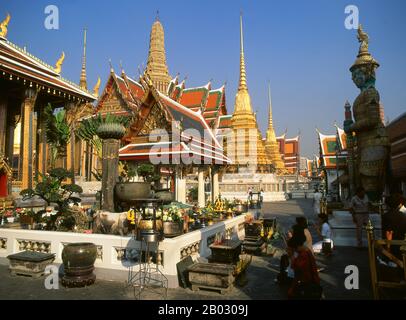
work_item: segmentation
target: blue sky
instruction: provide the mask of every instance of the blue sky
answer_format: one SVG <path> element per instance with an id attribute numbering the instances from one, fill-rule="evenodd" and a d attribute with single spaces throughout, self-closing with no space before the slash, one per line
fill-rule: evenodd
<path id="1" fill-rule="evenodd" d="M 315 127 L 326 133 L 334 133 L 334 121 L 342 124 L 346 98 L 352 103 L 359 91 L 352 82 L 349 68 L 356 58 L 358 47 L 355 30 L 347 30 L 344 26 L 345 15 L 344 8 L 350 4 L 357 5 L 360 11 L 360 20 L 370 37 L 370 51 L 381 65 L 377 73 L 377 85 L 385 110 L 385 116 L 391 120 L 406 110 L 405 72 L 406 68 L 406 43 L 404 36 L 406 29 L 406 1 L 400 0 L 379 1 L 369 0 L 325 1 L 319 0 L 297 1 L 184 1 L 105 1 L 55 0 L 49 1 L 0 0 L 0 19 L 9 11 L 12 16 L 9 28 L 8 40 L 20 46 L 27 46 L 28 51 L 51 64 L 57 60 L 62 50 L 66 55 L 62 76 L 79 83 L 82 47 L 83 27 L 88 28 L 88 62 L 87 66 L 89 87 L 93 86 L 100 75 L 104 84 L 109 72 L 108 60 L 111 59 L 118 73 L 120 59 L 127 74 L 133 76 L 138 74 L 137 67 L 147 60 L 150 28 L 158 11 L 165 30 L 167 57 L 170 73 L 188 77 L 187 86 L 205 85 L 211 78 L 214 87 L 218 87 L 227 82 L 227 104 L 229 112 L 233 111 L 239 72 L 239 13 L 243 10 L 245 46 L 248 84 L 254 109 L 257 113 L 259 125 L 264 134 L 267 124 L 267 82 L 271 80 L 275 129 L 278 135 L 288 128 L 288 135 L 295 136 L 300 129 L 302 136 L 302 155 L 312 157 L 318 150 Z M 50 4 L 57 5 L 60 13 L 60 30 L 47 30 L 44 26 L 44 8 Z"/>

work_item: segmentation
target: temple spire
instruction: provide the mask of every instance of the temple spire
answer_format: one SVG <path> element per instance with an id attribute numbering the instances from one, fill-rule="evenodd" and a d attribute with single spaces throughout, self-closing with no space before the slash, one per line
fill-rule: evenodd
<path id="1" fill-rule="evenodd" d="M 86 90 L 87 90 L 87 85 L 86 66 L 86 53 L 87 35 L 87 30 L 85 27 L 84 32 L 83 50 L 82 63 L 82 67 L 81 72 L 80 81 L 79 85 L 81 89 Z"/>
<path id="2" fill-rule="evenodd" d="M 273 128 L 273 122 L 272 107 L 271 92 L 270 83 L 268 83 L 268 91 L 269 107 L 269 115 L 268 124 L 268 128 Z"/>
<path id="3" fill-rule="evenodd" d="M 243 29 L 242 12 L 240 15 L 240 75 L 239 86 L 238 90 L 248 90 L 247 86 L 246 77 L 245 61 L 244 54 L 244 44 L 243 33 Z"/>
<path id="4" fill-rule="evenodd" d="M 157 15 L 152 27 L 150 37 L 150 42 L 148 58 L 146 71 L 156 89 L 162 92 L 166 92 L 169 84 L 171 80 L 166 62 L 166 56 L 164 40 L 164 30 L 158 15 Z"/>

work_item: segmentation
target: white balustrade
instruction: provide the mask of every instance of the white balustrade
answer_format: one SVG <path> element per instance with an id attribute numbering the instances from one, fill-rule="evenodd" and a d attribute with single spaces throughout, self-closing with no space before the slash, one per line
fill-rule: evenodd
<path id="1" fill-rule="evenodd" d="M 138 251 L 141 243 L 130 237 L 124 237 L 113 235 L 44 231 L 20 229 L 0 229 L 0 263 L 7 263 L 6 256 L 26 250 L 56 254 L 55 264 L 62 264 L 61 254 L 64 247 L 67 243 L 90 242 L 97 245 L 97 258 L 95 263 L 96 273 L 99 279 L 126 279 L 129 266 L 138 266 Z M 220 222 L 202 229 L 193 231 L 174 238 L 165 239 L 159 243 L 158 253 L 153 256 L 153 261 L 159 265 L 161 270 L 168 278 L 170 287 L 178 287 L 176 263 L 189 256 L 196 258 L 200 256 L 207 257 L 211 254 L 209 247 L 216 234 L 227 233 L 227 237 L 243 239 L 244 235 L 244 228 L 242 228 L 246 215 L 241 215 L 234 218 Z M 114 277 L 118 272 L 120 276 Z"/>

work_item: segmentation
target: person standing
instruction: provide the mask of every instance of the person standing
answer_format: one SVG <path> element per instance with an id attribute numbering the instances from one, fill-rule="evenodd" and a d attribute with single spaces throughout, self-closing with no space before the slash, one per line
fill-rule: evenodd
<path id="1" fill-rule="evenodd" d="M 310 233 L 307 219 L 305 217 L 301 216 L 296 218 L 296 224 L 297 225 L 293 226 L 293 234 L 295 233 L 295 229 L 301 228 L 303 231 L 306 238 L 306 240 L 304 245 L 313 253 L 313 241 L 311 233 Z"/>
<path id="2" fill-rule="evenodd" d="M 356 195 L 351 199 L 350 206 L 350 211 L 353 217 L 353 221 L 356 225 L 356 235 L 358 249 L 362 247 L 362 228 L 367 225 L 369 218 L 369 213 L 370 203 L 368 198 L 363 187 L 359 187 L 356 192 Z"/>
<path id="3" fill-rule="evenodd" d="M 248 188 L 248 201 L 251 201 L 252 199 L 253 194 L 253 190 L 251 186 Z"/>
<path id="4" fill-rule="evenodd" d="M 306 237 L 302 228 L 297 228 L 294 233 L 292 238 L 288 242 L 288 246 L 294 252 L 291 255 L 291 266 L 294 271 L 294 278 L 291 286 L 288 292 L 288 299 L 311 299 L 320 300 L 322 297 L 322 289 L 320 285 L 320 281 L 314 256 L 310 249 L 303 244 L 306 242 Z"/>
<path id="5" fill-rule="evenodd" d="M 322 239 L 322 240 L 314 244 L 312 248 L 313 248 L 314 253 L 321 253 L 323 250 L 323 243 L 329 243 L 330 245 L 330 249 L 329 251 L 333 249 L 334 246 L 332 238 L 332 233 L 331 228 L 328 222 L 328 215 L 324 214 L 320 214 L 319 217 L 319 224 L 317 228 L 316 226 L 316 231 Z"/>
<path id="6" fill-rule="evenodd" d="M 314 214 L 318 216 L 320 213 L 320 204 L 322 197 L 322 193 L 317 189 L 315 189 L 315 191 L 313 199 L 313 208 Z"/>
<path id="7" fill-rule="evenodd" d="M 264 200 L 264 191 L 262 188 L 260 191 L 260 200 L 261 208 Z"/>

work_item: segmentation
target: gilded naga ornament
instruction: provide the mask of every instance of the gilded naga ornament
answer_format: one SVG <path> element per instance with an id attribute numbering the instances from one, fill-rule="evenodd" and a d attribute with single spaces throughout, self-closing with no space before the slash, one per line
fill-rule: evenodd
<path id="1" fill-rule="evenodd" d="M 0 37 L 4 37 L 4 39 L 7 35 L 8 29 L 8 25 L 11 18 L 10 14 L 7 14 L 6 18 L 0 23 Z"/>
<path id="2" fill-rule="evenodd" d="M 98 97 L 99 95 L 99 90 L 101 82 L 101 80 L 99 76 L 96 84 L 93 89 L 93 93 L 95 97 Z"/>
<path id="3" fill-rule="evenodd" d="M 375 72 L 379 64 L 368 51 L 369 38 L 360 25 L 358 31 L 358 39 L 360 43 L 359 53 L 355 62 L 350 69 L 354 84 L 360 89 L 360 93 L 353 103 L 353 109 L 354 123 L 347 127 L 347 133 L 351 134 L 355 134 L 356 145 L 355 152 L 356 167 L 354 181 L 358 187 L 362 186 L 366 191 L 372 200 L 379 200 L 383 191 L 385 174 L 389 149 L 389 142 L 386 128 L 383 122 L 382 110 L 381 106 L 379 93 L 375 87 L 376 76 Z"/>
<path id="4" fill-rule="evenodd" d="M 62 65 L 65 59 L 65 55 L 63 51 L 61 55 L 61 56 L 56 63 L 55 70 L 56 73 L 60 74 L 62 70 Z"/>

